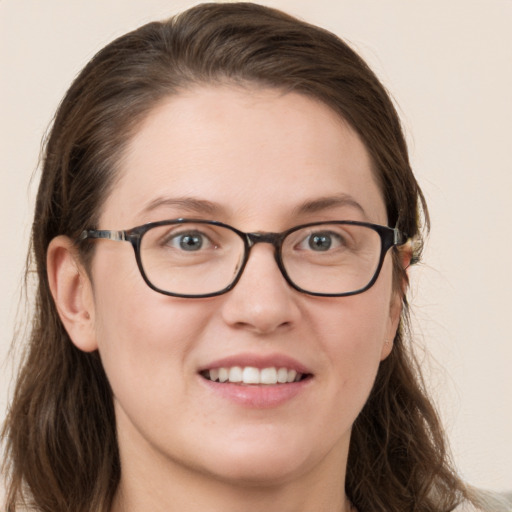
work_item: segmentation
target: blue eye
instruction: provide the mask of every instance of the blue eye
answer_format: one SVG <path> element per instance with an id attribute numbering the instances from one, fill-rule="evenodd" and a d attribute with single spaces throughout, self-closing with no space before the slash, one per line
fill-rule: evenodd
<path id="1" fill-rule="evenodd" d="M 332 231 L 317 231 L 309 234 L 300 245 L 315 252 L 326 252 L 332 249 L 338 249 L 345 245 L 344 238 L 339 234 Z"/>
<path id="2" fill-rule="evenodd" d="M 200 249 L 203 245 L 203 240 L 201 236 L 197 235 L 193 235 L 187 234 L 189 235 L 183 235 L 178 238 L 180 248 L 186 251 L 195 251 Z"/>
<path id="3" fill-rule="evenodd" d="M 309 236 L 308 240 L 308 244 L 311 249 L 315 251 L 328 251 L 331 247 L 333 242 L 332 238 L 332 234 L 326 233 L 316 233 Z"/>
<path id="4" fill-rule="evenodd" d="M 169 238 L 167 242 L 168 246 L 188 252 L 193 252 L 198 251 L 204 248 L 204 246 L 207 246 L 211 245 L 208 238 L 202 233 L 193 231 L 190 231 L 177 234 Z"/>

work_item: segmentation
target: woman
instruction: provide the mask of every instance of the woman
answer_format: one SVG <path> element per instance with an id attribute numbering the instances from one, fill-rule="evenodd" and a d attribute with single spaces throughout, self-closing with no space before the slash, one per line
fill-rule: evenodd
<path id="1" fill-rule="evenodd" d="M 410 168 L 398 117 L 383 87 L 361 59 L 334 35 L 273 10 L 252 4 L 202 5 L 164 23 L 151 23 L 111 43 L 92 60 L 74 82 L 58 110 L 46 148 L 33 228 L 32 248 L 39 278 L 38 298 L 29 349 L 5 426 L 9 476 L 7 511 L 19 510 L 23 502 L 37 510 L 67 511 L 206 510 L 362 511 L 443 511 L 487 505 L 460 481 L 449 464 L 440 424 L 425 391 L 407 337 L 406 269 L 420 258 L 422 211 L 429 224 L 423 197 Z"/>

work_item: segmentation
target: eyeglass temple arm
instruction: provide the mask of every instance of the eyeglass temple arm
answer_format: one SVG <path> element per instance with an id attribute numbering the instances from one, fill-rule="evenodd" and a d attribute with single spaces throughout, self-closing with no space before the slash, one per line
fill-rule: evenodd
<path id="1" fill-rule="evenodd" d="M 78 238 L 78 242 L 87 239 L 105 239 L 117 241 L 127 241 L 128 239 L 126 231 L 102 230 L 84 230 Z"/>
<path id="2" fill-rule="evenodd" d="M 394 229 L 393 227 L 394 239 L 394 245 L 402 245 L 408 242 L 408 236 L 404 233 L 400 231 L 396 226 Z"/>

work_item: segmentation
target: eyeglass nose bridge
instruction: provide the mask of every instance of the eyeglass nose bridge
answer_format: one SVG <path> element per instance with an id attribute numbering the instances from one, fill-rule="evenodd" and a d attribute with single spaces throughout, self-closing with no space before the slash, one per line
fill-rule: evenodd
<path id="1" fill-rule="evenodd" d="M 288 233 L 262 232 L 254 232 L 250 233 L 244 233 L 246 242 L 246 254 L 244 263 L 240 271 L 240 277 L 249 259 L 252 247 L 259 243 L 264 243 L 271 244 L 274 248 L 274 258 L 279 270 L 287 282 L 293 286 L 294 286 L 287 274 L 282 261 L 281 250 L 283 241 L 287 234 Z"/>
<path id="2" fill-rule="evenodd" d="M 246 238 L 248 247 L 251 248 L 258 243 L 268 243 L 273 245 L 277 251 L 279 250 L 283 240 L 284 236 L 282 233 L 264 232 L 255 232 L 251 233 L 245 233 Z"/>

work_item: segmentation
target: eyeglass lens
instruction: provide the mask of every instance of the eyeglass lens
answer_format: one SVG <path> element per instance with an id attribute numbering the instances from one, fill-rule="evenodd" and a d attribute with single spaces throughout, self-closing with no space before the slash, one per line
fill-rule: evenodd
<path id="1" fill-rule="evenodd" d="M 226 227 L 204 223 L 187 222 L 153 227 L 142 235 L 140 250 L 141 263 L 146 277 L 154 287 L 166 292 L 191 296 L 212 294 L 225 289 L 235 281 L 244 262 L 246 249 L 244 241 L 238 233 Z M 282 265 L 290 281 L 303 290 L 311 293 L 340 294 L 354 292 L 367 286 L 373 278 L 378 268 L 381 254 L 381 236 L 372 228 L 359 225 L 326 223 L 321 225 L 307 226 L 290 232 L 283 241 L 281 252 Z"/>

